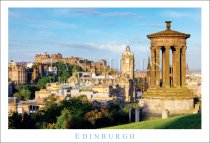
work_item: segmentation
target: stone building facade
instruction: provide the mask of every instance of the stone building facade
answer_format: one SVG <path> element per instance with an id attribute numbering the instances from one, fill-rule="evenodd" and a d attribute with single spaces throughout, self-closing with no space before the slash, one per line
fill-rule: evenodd
<path id="1" fill-rule="evenodd" d="M 39 64 L 41 63 L 45 64 L 43 63 L 50 63 L 61 62 L 62 60 L 62 55 L 60 53 L 56 54 L 52 54 L 50 55 L 46 53 L 44 54 L 36 54 L 35 57 L 35 61 L 36 65 L 38 62 Z"/>
<path id="2" fill-rule="evenodd" d="M 25 84 L 27 81 L 27 69 L 24 67 L 20 65 L 17 65 L 15 61 L 14 63 L 13 61 L 9 63 L 8 70 L 9 81 L 13 82 L 12 83 L 17 85 L 18 84 Z"/>

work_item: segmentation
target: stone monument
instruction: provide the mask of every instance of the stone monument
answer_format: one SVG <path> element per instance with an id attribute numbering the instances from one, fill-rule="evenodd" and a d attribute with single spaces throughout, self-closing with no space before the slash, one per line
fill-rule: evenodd
<path id="1" fill-rule="evenodd" d="M 178 115 L 191 113 L 194 108 L 194 98 L 195 96 L 191 90 L 186 87 L 186 52 L 187 46 L 186 41 L 191 35 L 171 30 L 171 21 L 166 21 L 166 30 L 158 32 L 153 34 L 147 35 L 151 42 L 151 46 L 150 48 L 151 52 L 150 65 L 150 76 L 149 87 L 147 91 L 142 94 L 142 97 L 144 102 L 144 106 L 143 113 L 145 118 L 150 118 L 150 115 L 159 116 L 161 117 L 162 111 L 165 110 L 169 111 L 169 116 L 173 116 Z M 172 56 L 170 61 L 170 55 Z"/>

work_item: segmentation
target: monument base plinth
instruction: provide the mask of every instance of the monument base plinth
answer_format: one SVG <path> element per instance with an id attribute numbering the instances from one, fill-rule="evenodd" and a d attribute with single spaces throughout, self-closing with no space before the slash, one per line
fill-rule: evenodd
<path id="1" fill-rule="evenodd" d="M 192 114 L 194 110 L 195 106 L 194 105 L 194 98 L 195 96 L 192 91 L 187 88 L 179 88 L 181 87 L 174 88 L 176 87 L 168 88 L 157 88 L 153 87 L 155 88 L 149 88 L 146 92 L 142 94 L 142 99 L 143 103 L 140 103 L 143 105 L 143 109 L 142 114 L 143 112 L 144 119 L 150 119 L 161 118 L 163 111 L 167 110 L 169 113 L 169 117 L 180 115 L 188 114 Z"/>

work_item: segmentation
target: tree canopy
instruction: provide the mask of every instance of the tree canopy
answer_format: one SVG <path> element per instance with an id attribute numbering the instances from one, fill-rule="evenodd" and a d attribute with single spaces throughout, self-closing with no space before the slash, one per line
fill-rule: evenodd
<path id="1" fill-rule="evenodd" d="M 31 91 L 29 89 L 25 88 L 21 88 L 20 90 L 19 88 L 19 91 L 13 94 L 13 96 L 19 98 L 21 100 L 29 100 L 31 97 Z"/>
<path id="2" fill-rule="evenodd" d="M 50 77 L 43 77 L 39 79 L 37 85 L 41 88 L 45 88 L 47 83 L 48 83 L 52 80 L 51 79 Z"/>
<path id="3" fill-rule="evenodd" d="M 85 95 L 81 95 L 81 96 L 71 98 L 68 100 L 64 100 L 60 102 L 57 102 L 55 96 L 51 96 L 44 101 L 44 105 L 45 105 L 44 109 L 41 109 L 37 111 L 33 114 L 25 115 L 23 117 L 16 113 L 15 113 L 10 117 L 9 118 L 9 128 L 42 128 L 46 129 L 48 128 L 55 129 L 53 128 L 64 129 L 81 129 L 100 128 L 114 125 L 118 125 L 124 123 L 128 123 L 128 113 L 125 112 L 121 110 L 119 110 L 119 105 L 115 105 L 115 104 L 109 106 L 105 108 L 94 108 L 94 106 L 90 103 Z M 129 107 L 131 106 L 127 106 L 127 108 Z M 25 122 L 27 123 L 22 123 Z"/>
<path id="4" fill-rule="evenodd" d="M 69 111 L 65 108 L 64 109 L 61 113 L 61 115 L 57 118 L 56 127 L 58 129 L 65 129 L 69 128 L 69 123 L 72 117 Z"/>

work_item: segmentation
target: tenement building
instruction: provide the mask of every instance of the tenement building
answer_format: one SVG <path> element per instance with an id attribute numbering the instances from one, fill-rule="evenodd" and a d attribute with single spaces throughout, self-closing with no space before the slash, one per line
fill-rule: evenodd
<path id="1" fill-rule="evenodd" d="M 14 84 L 25 84 L 27 80 L 27 70 L 21 65 L 17 65 L 16 62 L 12 61 L 9 63 L 8 69 L 9 81 L 13 83 Z"/>
<path id="2" fill-rule="evenodd" d="M 191 35 L 171 30 L 171 21 L 166 21 L 166 30 L 152 34 L 146 36 L 151 40 L 151 48 L 150 46 L 151 53 L 149 87 L 147 91 L 143 93 L 142 97 L 144 97 L 142 101 L 144 106 L 143 113 L 145 118 L 149 118 L 153 116 L 160 116 L 164 113 L 167 112 L 172 116 L 179 114 L 183 114 L 192 113 L 194 110 L 194 98 L 195 96 L 191 90 L 186 87 L 186 54 L 187 46 L 186 41 Z"/>

